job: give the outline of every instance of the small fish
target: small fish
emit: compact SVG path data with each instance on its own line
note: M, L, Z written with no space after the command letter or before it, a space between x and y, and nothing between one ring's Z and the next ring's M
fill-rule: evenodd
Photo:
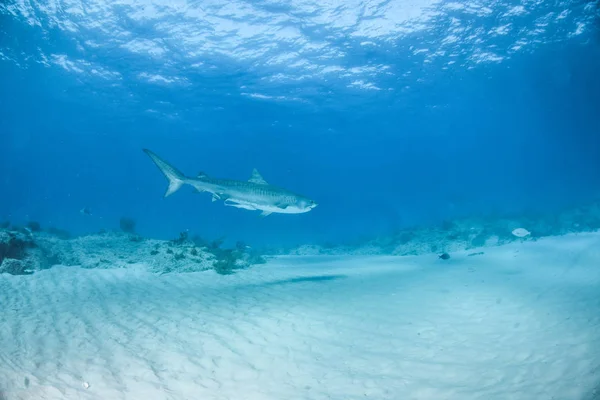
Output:
M515 236L521 238L528 236L532 233L523 228L515 228L511 233Z
M87 215L91 216L92 214L91 210L87 207L83 207L85 208L82 208L79 212L84 215Z
M444 253L440 255L437 257L443 260L447 260L451 257L450 256L448 253Z

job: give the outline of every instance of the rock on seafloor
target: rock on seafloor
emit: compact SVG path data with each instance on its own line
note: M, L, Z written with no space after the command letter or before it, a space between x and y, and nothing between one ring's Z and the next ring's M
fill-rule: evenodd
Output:
M4 230L0 232L0 273L7 273L15 275L22 275L49 268L55 265L78 266L85 268L126 268L134 265L144 265L149 271L157 273L180 272L193 272L214 269L221 273L230 273L235 269L241 269L262 261L259 257L239 249L224 249L199 246L190 240L175 240L169 241L143 238L136 235L113 232L96 234L67 239L45 232L28 233Z

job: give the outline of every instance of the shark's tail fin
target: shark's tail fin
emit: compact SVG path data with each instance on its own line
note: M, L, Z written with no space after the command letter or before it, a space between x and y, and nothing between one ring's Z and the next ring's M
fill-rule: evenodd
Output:
M165 161L159 157L151 151L147 149L142 149L152 160L166 177L169 181L169 185L164 197L166 197L172 194L178 190L184 184L186 179L185 175Z

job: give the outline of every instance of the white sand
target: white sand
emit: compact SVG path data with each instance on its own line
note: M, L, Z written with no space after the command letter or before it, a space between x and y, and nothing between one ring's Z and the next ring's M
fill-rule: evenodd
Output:
M0 388L5 399L276 399L395 399L474 399L497 400L588 399L600 382L600 234L581 234L485 249L485 255L469 257L458 253L446 262L433 256L405 257L284 257L232 276L220 276L211 271L187 274L152 275L142 269L98 270L58 267L28 276L0 276Z

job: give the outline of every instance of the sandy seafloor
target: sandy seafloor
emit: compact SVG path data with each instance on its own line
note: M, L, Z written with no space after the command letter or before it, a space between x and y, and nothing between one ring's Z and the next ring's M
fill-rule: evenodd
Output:
M123 269L83 269L76 267L55 267L27 276L0 275L0 386L3 399L345 399L482 399L491 400L594 399L600 386L600 233L585 233L480 249L484 255L466 256L474 251L455 253L445 262L434 255L391 257L286 256L226 277L212 271L157 275L140 266Z

